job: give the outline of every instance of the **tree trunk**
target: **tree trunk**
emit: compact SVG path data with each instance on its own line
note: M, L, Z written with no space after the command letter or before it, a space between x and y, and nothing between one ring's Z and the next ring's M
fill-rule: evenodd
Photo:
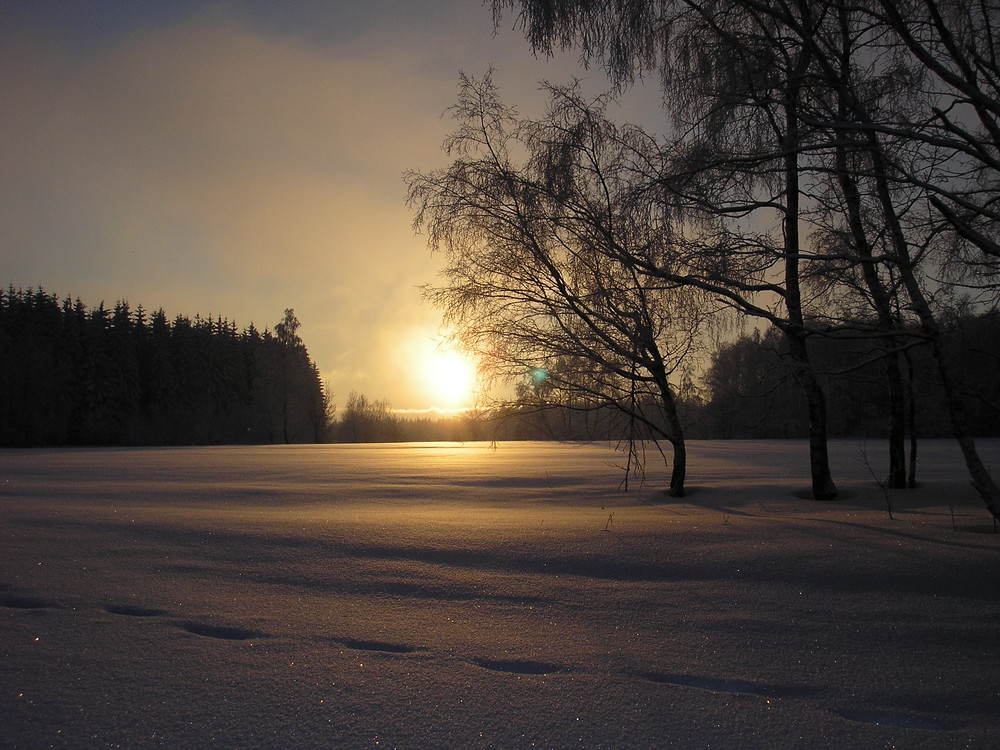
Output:
M686 455L686 444L682 436L680 439L670 439L673 451L673 466L671 474L670 484L667 494L671 497L685 497Z
M830 471L827 448L827 419L825 398L808 356L800 287L800 234L799 230L800 196L798 150L801 146L798 125L798 104L800 92L797 72L787 88L785 105L785 148L784 167L785 189L784 241L785 269L785 301L789 324L783 328L794 361L795 375L805 392L808 406L810 454L810 465L813 495L816 500L832 500L838 493ZM806 61L805 57L800 62L800 69L805 71Z
M917 487L916 474L918 443L916 431L916 400L913 387L914 379L914 370L912 358L908 352L904 355L907 366L907 391L906 395L907 415L907 424L910 442L909 468L907 479L907 488L913 488Z
M654 356L656 360L654 379L659 392L662 411L665 418L668 433L667 437L672 446L673 462L669 487L666 494L671 497L685 497L686 459L686 444L683 427L677 411L676 399L670 387L658 350Z
M994 518L1000 521L1000 489L983 463L975 446L975 442L968 429L964 406L961 397L961 389L958 378L954 376L945 354L938 332L935 327L931 339L931 348L945 392L953 429L953 434L961 449L972 484Z
M863 220L861 195L848 161L848 143L841 139L837 144L835 160L838 180L842 192L855 251L859 257L862 274L878 316L877 329L886 332L885 375L889 398L889 472L887 483L888 488L906 488L905 431L905 396L900 366L897 337L893 334L898 328L896 318L893 314L890 295L879 275ZM842 91L840 97L841 118L846 119L847 93Z
M894 489L902 489L907 487L905 442L905 400L903 382L899 365L899 353L891 348L895 341L890 340L890 350L886 352L885 361L886 379L889 396L889 473L885 486Z
M953 372L942 345L938 323L916 277L906 238L893 204L887 168L875 132L870 130L867 135L872 157L873 171L885 220L892 241L896 264L913 309L927 338L944 390L954 436L962 452L972 484L994 518L1000 520L1000 489L979 456L974 440L969 432L962 398L961 379Z
M794 371L796 379L802 387L806 395L809 421L809 433L810 465L813 497L817 500L834 500L837 495L837 489L832 477L829 461L827 442L827 414L825 396L813 370L807 354L804 335L796 332L785 331L794 363Z
M666 408L665 410L669 427L671 434L669 439L673 450L673 465L668 493L669 497L685 497L686 463L686 444L681 424L676 409L676 403L671 393L668 401L665 400Z

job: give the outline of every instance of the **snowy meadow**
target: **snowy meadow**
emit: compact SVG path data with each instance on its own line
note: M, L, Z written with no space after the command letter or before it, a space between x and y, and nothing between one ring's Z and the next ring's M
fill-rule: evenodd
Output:
M949 441L922 442L916 490L883 492L875 478L887 463L882 445L843 441L830 447L841 499L824 504L808 499L807 445L800 441L704 442L689 445L689 497L674 500L661 493L666 474L652 453L645 482L621 488L623 456L605 444L518 443L357 445L0 451L0 748L997 748L1000 742L1000 535L967 481L958 450ZM1000 440L980 445L987 464L1000 467Z

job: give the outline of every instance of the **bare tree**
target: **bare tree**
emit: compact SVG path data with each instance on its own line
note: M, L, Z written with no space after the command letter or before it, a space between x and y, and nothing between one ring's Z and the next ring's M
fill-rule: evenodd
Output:
M865 122L868 131L925 144L948 157L948 170L937 169L932 180L919 172L905 173L905 179L921 186L945 224L975 252L967 256L966 273L986 276L987 284L996 292L1000 256L1000 90L1000 10L995 3L941 0L872 0L859 8L868 22L891 33L896 44L909 53L913 64L923 71L921 91L924 106L919 119Z
M874 334L888 338L888 352L901 351L899 309L911 310L938 364L956 437L964 453L972 481L994 516L1000 514L1000 492L977 454L963 414L961 376L951 368L941 344L940 313L932 291L945 279L955 287L995 294L1000 246L997 233L1000 197L1000 71L996 32L1000 11L993 4L943 0L866 0L846 6L834 0L810 4L789 0L609 0L600 4L573 0L493 0L497 23L507 9L516 8L530 44L538 51L577 47L584 62L602 61L614 82L624 86L646 71L659 71L666 103L688 118L674 120L683 138L704 139L704 133L722 133L727 144L747 142L749 122L771 124L785 165L781 209L784 219L785 285L773 291L786 301L786 332L796 345L818 331L800 311L803 262L817 280L835 262L862 270L863 283L845 290L864 293L875 312ZM840 248L815 242L807 251L801 226L832 184L839 193L844 230ZM892 475L900 478L898 365L889 359L886 377L893 382ZM741 163L730 155L716 161L722 171L740 174ZM726 206L717 202L707 212L724 215ZM704 186L706 173L702 168L693 184ZM801 382L809 390L807 370Z
M510 383L531 376L545 381L546 387L521 391L547 404L580 409L617 408L635 427L628 445L643 437L669 440L674 454L669 494L683 496L686 460L683 426L677 412L674 372L697 349L697 334L713 310L700 291L637 272L635 259L664 253L664 236L650 212L650 158L658 158L656 145L638 129L616 127L604 116L603 101L585 102L576 87L549 87L550 103L545 118L530 121L501 103L489 74L482 81L463 76L458 103L452 110L459 126L445 146L455 160L446 170L407 174L410 205L416 209L415 227L427 229L430 245L446 253L445 285L428 290L431 298L442 307L468 349L478 352L489 376Z
M612 2L597 4L548 0L496 1L493 6L498 19L505 8L519 6L527 36L536 50L551 51L553 47L579 45L585 62L601 59L615 84L624 86L648 69L660 72L665 105L670 107L676 137L661 182L672 205L673 242L688 244L689 267L650 264L643 271L663 280L695 286L727 303L743 314L759 317L776 326L786 337L796 379L805 392L810 424L810 465L814 497L827 500L837 495L827 455L825 397L810 359L808 341L814 332L810 322L810 303L802 283L803 265L810 258L802 231L806 170L812 134L798 113L808 92L808 77L812 63L810 50L799 44L788 44L782 28L740 2ZM769 230L758 229L765 222L772 224Z
M387 399L371 400L364 395L352 391L342 412L337 427L337 438L344 442L391 442L400 439L401 419L395 414Z
M849 143L856 156L854 167L840 170L840 182L849 206L864 200L871 208L884 235L882 257L876 262L893 273L937 365L955 437L963 453L972 483L993 515L1000 518L1000 489L982 462L969 429L963 399L962 375L953 368L943 343L940 305L934 300L943 279L958 288L978 289L995 297L1000 246L997 241L1000 193L1000 84L996 30L1000 9L988 4L931 0L879 0L846 8L827 2L836 26L824 33L789 22L788 27L804 46L813 50L819 86L836 90L838 106L825 116L809 116L809 125L828 131L837 142ZM781 2L762 3L771 17L787 19L792 16ZM892 60L892 78L873 73L873 60ZM876 260L861 253L861 264L874 264ZM865 190L852 197L850 185Z

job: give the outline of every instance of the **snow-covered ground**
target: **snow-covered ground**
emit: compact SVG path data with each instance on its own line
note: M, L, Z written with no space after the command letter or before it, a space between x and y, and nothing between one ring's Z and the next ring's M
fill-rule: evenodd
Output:
M609 446L532 443L0 451L0 748L12 748L998 748L1000 738L1000 537L969 485L956 448L948 441L921 443L919 490L890 492L894 521L872 473L884 471L884 446L844 441L831 446L842 499L826 504L807 499L806 446L800 442L696 442L690 446L689 497L677 502L659 492L665 472L651 457L645 485L620 490L622 456ZM979 444L988 463L1000 468L1000 441Z

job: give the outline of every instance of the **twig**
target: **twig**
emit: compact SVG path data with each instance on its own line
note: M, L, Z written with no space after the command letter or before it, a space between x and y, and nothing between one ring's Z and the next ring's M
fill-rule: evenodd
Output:
M885 503L889 519L894 521L893 511L890 497L884 480L879 478L877 474L872 468L868 458L866 444L862 443L861 447L862 455L862 461L875 481L883 496Z

